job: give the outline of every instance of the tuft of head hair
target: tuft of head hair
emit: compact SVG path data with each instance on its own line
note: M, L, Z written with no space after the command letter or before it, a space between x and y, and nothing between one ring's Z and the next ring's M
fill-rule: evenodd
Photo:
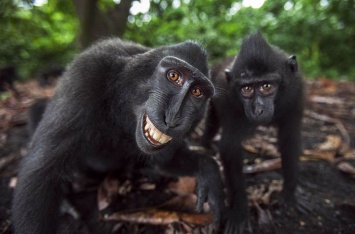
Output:
M191 65L200 70L203 74L207 75L209 70L207 66L208 62L208 55L206 49L199 43L191 40L187 40L187 41L180 43L177 44L173 46L174 50L174 51L173 55L187 62Z
M269 45L265 39L259 31L250 35L243 39L241 49L235 60L235 65L234 69L245 68L250 71L256 75L276 71L280 66L286 58L283 52L279 49L273 46Z

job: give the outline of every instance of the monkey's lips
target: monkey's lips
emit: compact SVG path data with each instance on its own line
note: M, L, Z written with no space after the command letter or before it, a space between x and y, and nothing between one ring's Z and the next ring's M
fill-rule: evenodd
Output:
M173 138L167 135L166 135L157 129L151 121L147 115L146 114L143 118L143 130L145 138L153 145L156 146L162 146L168 143L168 142Z

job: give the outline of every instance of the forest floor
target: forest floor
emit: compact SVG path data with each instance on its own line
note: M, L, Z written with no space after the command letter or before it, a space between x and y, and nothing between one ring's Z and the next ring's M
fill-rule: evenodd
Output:
M316 80L318 81L307 81L307 98L302 133L304 141L304 151L300 160L301 174L296 196L307 204L308 212L281 209L278 203L278 196L282 187L282 180L279 157L276 145L276 131L272 128L261 127L254 138L245 142L244 147L248 155L245 159L245 170L250 211L251 227L254 233L355 233L355 86L355 82L343 81ZM195 179L188 177L176 178L158 173L150 169L138 169L130 174L108 175L104 181L98 183L86 182L86 186L73 185L76 192L62 202L61 228L59 233L211 233L211 222L213 218L208 213L208 206L204 207L204 213L194 213L196 198L194 194ZM2 95L0 102L0 234L11 234L11 203L19 162L26 154L29 137L27 130L27 110L39 98L52 96L54 88L40 88L35 81L16 84L21 96L17 99L8 94ZM190 138L191 150L199 150L194 144L202 132L198 128ZM219 155L214 155L217 161ZM218 142L218 135L214 141Z

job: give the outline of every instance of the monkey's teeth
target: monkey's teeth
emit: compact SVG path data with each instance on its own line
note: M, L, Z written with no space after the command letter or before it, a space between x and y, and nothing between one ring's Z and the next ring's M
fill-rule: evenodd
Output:
M159 131L155 131L153 135L153 138L158 141L159 141L162 135L163 134Z
M145 119L144 134L149 141L153 144L156 145L160 145L164 144L168 142L172 139L171 137L166 135L157 129L153 124L148 117L147 115Z
M171 140L171 137L170 137L166 135L162 135L160 139L159 140L160 143L162 144L166 143Z

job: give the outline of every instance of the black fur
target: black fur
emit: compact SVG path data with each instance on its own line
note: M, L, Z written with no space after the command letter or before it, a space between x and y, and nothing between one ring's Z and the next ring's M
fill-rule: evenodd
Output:
M248 220L248 205L242 169L243 165L242 141L253 134L257 125L262 124L270 124L278 126L278 140L282 161L284 180L284 185L282 195L283 202L290 205L295 203L295 191L298 175L298 160L302 150L301 141L301 122L303 111L303 82L297 67L296 56L288 56L281 50L268 44L259 32L244 39L240 52L232 62L230 58L215 66L212 72L212 79L218 92L212 99L206 124L206 130L201 143L207 147L211 147L211 140L221 126L222 135L219 145L229 195L230 205L225 228L225 233L241 233Z
M207 100L214 94L214 88L209 79L206 52L196 43L188 42L152 49L136 44L115 39L109 39L93 46L77 57L70 65L60 81L56 94L47 107L43 117L33 137L28 154L22 164L19 174L13 205L13 220L15 233L28 234L42 234L54 233L57 227L58 209L63 193L62 185L70 183L74 178L74 174L91 172L102 173L124 169L130 161L146 159L147 163L157 163L165 170L181 175L193 175L197 177L198 183L197 190L200 208L204 201L208 201L218 221L223 204L222 184L217 165L213 159L188 150L183 139L202 117ZM155 146L144 137L143 126L146 122L147 115L159 130L172 137L171 141L162 146ZM182 79L180 83L167 79L167 73L172 70L177 71ZM202 96L196 97L190 92L197 87L204 92Z

